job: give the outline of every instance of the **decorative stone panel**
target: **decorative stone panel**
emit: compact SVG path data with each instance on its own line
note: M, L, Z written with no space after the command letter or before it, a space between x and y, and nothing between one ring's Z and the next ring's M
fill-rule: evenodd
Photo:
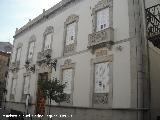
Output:
M108 104L109 100L108 102L108 96L109 98L108 93L97 93L99 94L95 93L94 92L93 102L96 104Z
M76 47L77 43L77 38L78 30L78 26L79 16L78 16L74 14L73 14L69 16L66 20L64 24L64 55L71 54L74 52L75 52ZM71 24L71 23L75 22L76 22L76 26L75 31L76 35L75 33L75 39L73 44L66 45L66 41L67 29L67 25Z
M107 46L107 44L113 45L111 44L113 44L114 34L113 28L108 28L97 32L95 32L91 34L89 34L88 41L88 48L97 48Z
M43 61L44 60L45 60L47 55L51 56L52 50L50 49L48 49L44 51L38 53L37 60L39 62Z
M53 26L49 26L45 29L45 33L44 31L43 36L45 36L49 34L54 32L54 27Z

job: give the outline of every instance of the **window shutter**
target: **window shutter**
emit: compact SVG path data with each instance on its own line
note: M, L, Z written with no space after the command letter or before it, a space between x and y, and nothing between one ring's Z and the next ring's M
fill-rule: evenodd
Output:
M109 78L110 80L109 73L109 67L110 69L109 64L108 62L103 62L105 63L101 63L95 64L95 93L109 93Z
M109 8L104 8L106 9L103 9L97 12L97 31L99 31L109 27Z

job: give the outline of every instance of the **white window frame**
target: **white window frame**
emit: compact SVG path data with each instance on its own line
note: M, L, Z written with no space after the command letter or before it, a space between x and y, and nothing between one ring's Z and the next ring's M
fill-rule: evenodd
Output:
M68 17L65 22L64 25L64 46L63 55L70 55L74 53L76 49L77 43L78 28L78 26L79 16L78 16L74 14L73 14L69 16ZM72 35L69 35L68 32L69 32L68 30L70 26L75 26L72 28L74 28L74 32L72 33L71 31ZM74 40L71 40L72 39Z
M109 8L104 8L96 12L97 17L95 18L97 18L96 21L96 30L97 32L105 29L109 28Z

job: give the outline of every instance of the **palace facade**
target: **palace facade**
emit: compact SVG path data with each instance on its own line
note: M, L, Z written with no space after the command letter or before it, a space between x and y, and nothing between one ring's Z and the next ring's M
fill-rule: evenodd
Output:
M155 39L148 39L148 34L154 32L149 31L150 26L154 26L153 24L149 25L149 21L146 20L146 8L148 8L158 4L158 1L146 0L62 0L62 1L48 10L43 10L43 13L38 16L19 29L17 27L14 37L14 44L10 66L10 70L7 85L7 100L6 105L7 109L11 109L17 111L26 112L25 102L29 94L29 105L26 111L31 114L36 114L38 110L48 115L48 103L38 99L38 80L43 79L49 79L56 77L67 85L64 91L67 95L67 100L59 105L52 101L51 114L62 114L73 115L68 119L79 120L147 120L151 118L154 120L158 120L159 113L157 108L152 116L151 111L151 76L154 76L155 72L151 75L149 71L156 66L154 61L151 68L150 66L149 57L150 45L153 48L159 44ZM158 53L156 58L152 53L150 55L156 62L159 57ZM155 79L157 81L159 77L158 73ZM56 70L54 70L53 65L56 65ZM155 51L159 51L157 47ZM51 64L56 62L56 64Z

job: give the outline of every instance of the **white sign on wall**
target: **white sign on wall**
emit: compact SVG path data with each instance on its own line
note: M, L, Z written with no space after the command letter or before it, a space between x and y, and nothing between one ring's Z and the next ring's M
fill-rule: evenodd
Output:
M71 94L71 90L72 86L71 83L72 85L73 71L72 69L66 69L64 70L63 71L63 84L66 84L66 87L64 89L64 93Z
M105 63L101 63L95 64L95 93L109 93L109 78L110 80L109 74L109 70L110 66L109 68L109 62L103 62Z

